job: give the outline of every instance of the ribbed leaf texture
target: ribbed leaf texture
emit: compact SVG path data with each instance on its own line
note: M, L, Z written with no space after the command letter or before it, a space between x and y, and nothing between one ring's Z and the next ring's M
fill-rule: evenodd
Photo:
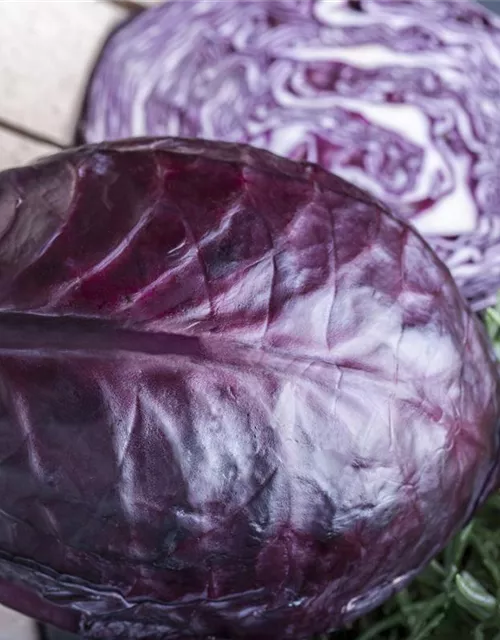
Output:
M371 609L408 582L466 521L498 481L499 431L498 374L485 336L446 269L422 238L367 194L313 164L297 163L243 145L174 139L147 139L82 147L0 174L0 600L33 616L91 638L175 639L189 637L295 639L338 627Z
M460 289L477 310L495 303L500 279L500 19L477 3L459 0L171 0L142 13L116 31L105 45L90 83L81 130L86 143L140 135L173 135L245 142L291 158L311 160L369 191L395 209L401 218L412 221L449 267Z

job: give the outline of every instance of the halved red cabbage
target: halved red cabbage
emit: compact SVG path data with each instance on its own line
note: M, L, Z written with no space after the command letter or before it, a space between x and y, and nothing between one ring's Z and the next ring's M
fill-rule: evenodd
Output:
M500 280L500 20L479 5L458 0L247 0L172 0L137 17L112 36L103 51L89 89L82 130L86 142L140 135L178 135L247 142L291 158L315 161L374 194L419 228L450 269L461 289L477 310L495 301Z
M296 163L250 147L210 142L169 139L133 141L79 148L0 175L0 601L33 616L95 639L165 640L191 637L298 639L339 626L369 610L406 584L466 521L499 481L499 376L482 327L467 306L446 269L420 236L362 191L314 165Z

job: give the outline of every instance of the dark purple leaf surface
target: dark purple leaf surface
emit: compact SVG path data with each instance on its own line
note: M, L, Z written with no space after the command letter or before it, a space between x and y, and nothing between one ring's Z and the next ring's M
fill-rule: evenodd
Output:
M32 166L0 173L0 600L29 614L93 638L170 639L211 635L218 638L300 638L341 625L375 606L408 581L449 540L498 481L499 430L498 377L483 331L468 309L445 267L420 237L365 193L314 165L296 163L246 146L163 138L98 145L65 152Z
M171 0L140 15L114 34L104 48L89 87L81 132L87 142L141 135L178 135L246 142L290 158L311 160L371 192L416 226L448 266L461 289L477 310L495 302L500 283L500 19L475 2L460 0L194 0Z

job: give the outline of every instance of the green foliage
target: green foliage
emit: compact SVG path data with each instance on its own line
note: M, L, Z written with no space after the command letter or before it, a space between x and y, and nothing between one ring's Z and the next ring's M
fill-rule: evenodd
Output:
M359 620L348 629L317 640L500 640L500 492L492 496L486 504L438 557L404 590L375 611ZM497 355L500 360L500 298L499 303L484 314L483 319Z

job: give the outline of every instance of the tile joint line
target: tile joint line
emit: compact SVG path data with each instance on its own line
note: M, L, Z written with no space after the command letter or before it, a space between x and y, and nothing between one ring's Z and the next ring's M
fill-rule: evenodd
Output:
M53 139L49 136L43 135L21 125L14 124L0 117L0 128L1 128L29 139L33 141L54 146L60 149L63 149L72 146L63 144Z

